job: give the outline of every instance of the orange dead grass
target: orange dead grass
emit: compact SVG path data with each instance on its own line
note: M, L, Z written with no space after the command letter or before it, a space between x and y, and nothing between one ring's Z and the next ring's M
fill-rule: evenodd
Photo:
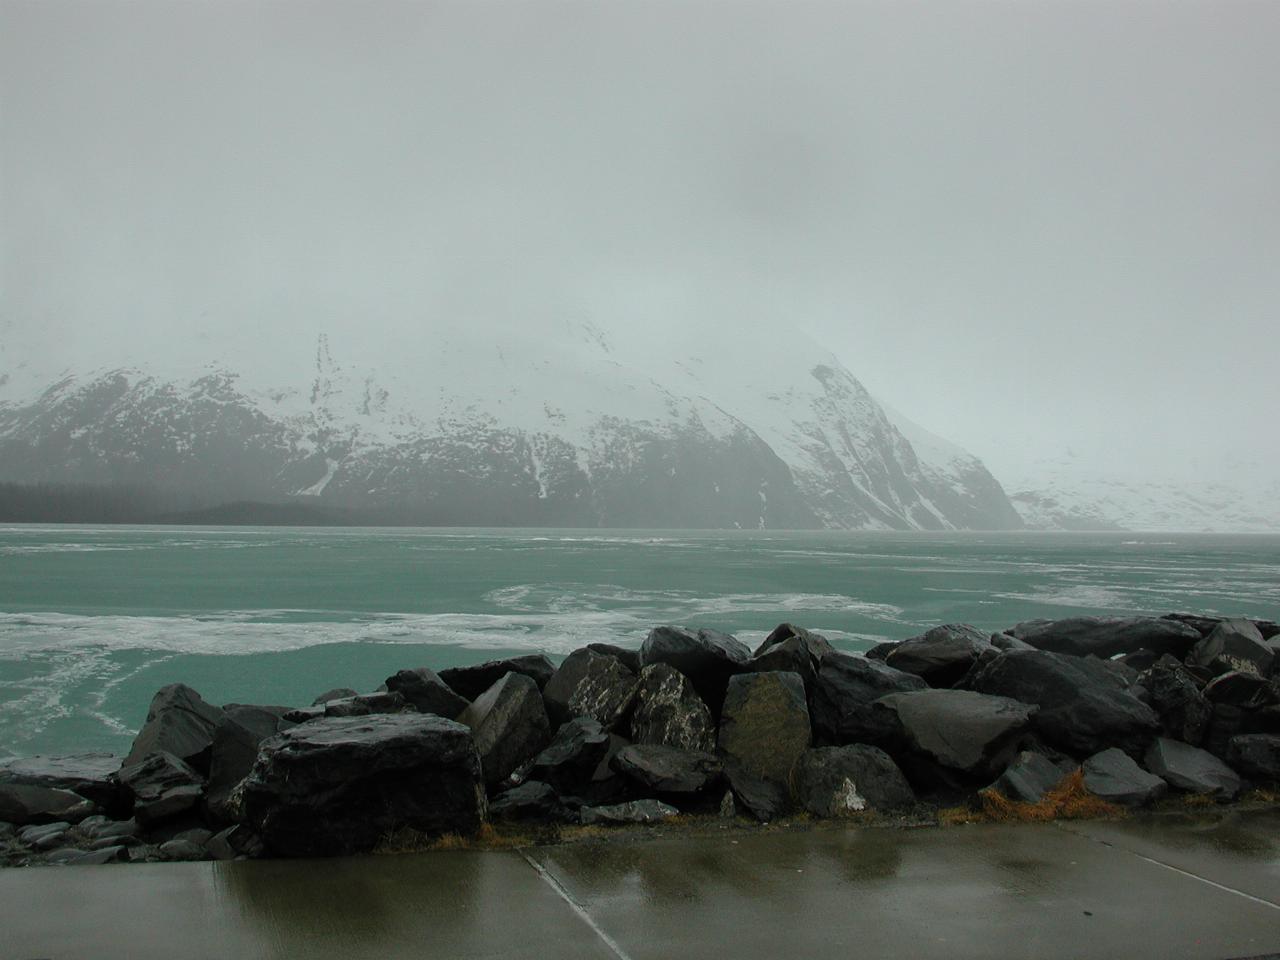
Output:
M1086 790L1082 771L1076 770L1044 795L1040 802L1030 803L1010 800L994 789L980 791L983 819L998 822L1041 822L1059 819L1096 819L1122 816L1125 812L1123 808L1103 800Z

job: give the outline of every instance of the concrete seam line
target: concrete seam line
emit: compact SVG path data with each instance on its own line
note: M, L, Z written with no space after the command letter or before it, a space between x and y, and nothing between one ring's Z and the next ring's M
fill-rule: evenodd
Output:
M597 935L619 960L631 960L630 956L600 927L581 904L577 902L559 880L528 854L521 850L521 855L537 873L575 912Z

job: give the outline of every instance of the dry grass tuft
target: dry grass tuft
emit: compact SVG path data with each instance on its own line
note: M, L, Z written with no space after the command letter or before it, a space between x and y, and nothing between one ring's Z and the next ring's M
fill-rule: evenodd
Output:
M1104 800L1089 792L1084 783L1083 771L1077 769L1044 795L1040 802L1030 803L1010 800L994 789L983 790L979 793L984 819L995 822L1043 822L1059 819L1090 819L1119 817L1126 813L1123 808Z
M940 826L954 826L981 822L985 819L982 814L967 806L955 806L957 807L940 808L937 812L937 821Z
M1250 791L1241 797L1242 802L1265 804L1280 804L1280 786L1274 789L1270 788L1258 787Z

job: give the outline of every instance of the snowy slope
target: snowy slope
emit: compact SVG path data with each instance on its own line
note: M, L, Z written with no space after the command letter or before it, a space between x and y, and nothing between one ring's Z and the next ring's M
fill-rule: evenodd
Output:
M573 321L495 338L466 326L415 332L392 344L325 337L267 345L247 342L190 358L159 355L93 369L34 372L28 367L0 384L0 480L116 482L184 492L195 503L295 497L422 522L557 523L628 526L736 526L934 529L1017 527L1020 520L995 481L976 459L935 439L918 448L834 356L791 332L765 329L726 342L694 341L685 331L635 327L617 342L589 323Z

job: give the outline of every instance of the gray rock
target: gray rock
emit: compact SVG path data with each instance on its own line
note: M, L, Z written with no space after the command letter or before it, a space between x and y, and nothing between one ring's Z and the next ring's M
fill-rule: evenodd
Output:
M0 819L17 825L40 824L62 821L78 822L95 813L97 808L92 802L71 791L22 784L0 783Z
M796 762L811 745L811 729L803 682L798 674L791 672L768 672L737 675L729 679L717 741L718 751L736 765L754 776L785 784Z
M1203 742L1213 710L1193 678L1180 661L1165 655L1141 674L1138 683L1147 693L1147 700L1159 716L1161 727L1166 736L1196 745Z
M124 862L129 861L129 848L122 845L110 845L82 853L67 860L68 865L80 866L89 865L100 865L109 863Z
M1244 786L1241 778L1221 760L1204 750L1163 737L1156 739L1145 755L1144 764L1149 771L1161 777L1173 787L1191 793L1212 795L1221 800L1232 800Z
M1227 761L1230 766L1240 773L1258 782L1267 784L1280 783L1280 734L1245 734L1232 737L1229 742L1227 752Z
M232 791L249 772L256 761L259 745L264 740L294 725L283 718L290 711L282 707L231 704L224 707L223 714L214 730L205 803L207 811L214 821L225 822L235 818L229 804Z
M916 798L902 771L885 752L873 746L860 744L840 747L814 748L805 753L796 767L796 794L799 805L816 816L827 818L841 817L868 810L890 810L912 806Z
M1096 659L1045 652L1013 650L1003 653L974 672L968 682L973 691L1006 697L1039 707L1034 721L1036 730L1049 744L1075 755L1090 755L1115 745L1134 755L1141 752L1159 728L1159 720L1152 708L1138 699L1114 673Z
M159 845L159 858L165 861L199 861L212 859L212 855L206 850L204 846L189 839L175 838Z
M161 751L148 754L141 762L123 767L119 774L120 783L134 796L134 816L141 825L147 826L195 808L203 797L205 785L204 779L195 769L173 754Z
M1018 649L1036 649L1029 644L1009 634L1003 633L994 633L989 636L989 643L998 650L1003 651Z
M729 678L746 670L751 651L734 637L713 630L701 629L694 633L678 627L662 626L650 631L641 648L641 661L643 666L665 662L687 677L711 712L714 720L719 718Z
M839 745L862 742L880 745L893 732L885 728L885 719L872 709L873 702L886 694L926 689L927 683L916 675L897 670L873 659L840 653L825 656L814 683L809 702L815 740L819 745Z
M572 653L563 661L543 690L547 712L553 725L557 726L574 717L587 716L598 720L606 730L621 729L625 733L625 723L633 706L637 683L635 676L617 657L584 648Z
M87 837L94 841L108 840L112 842L126 844L133 842L137 842L142 832L142 826L134 817L126 820L118 821L96 822L88 827L84 822L79 827Z
M642 668L639 650L620 647L612 644L594 642L586 645L586 649L599 653L612 656L619 660L632 674L639 674Z
M183 684L173 684L160 689L152 699L145 722L123 763L124 767L135 766L151 754L164 752L174 756L202 772L207 772L215 727L222 714L222 710L205 702L195 690Z
M913 692L888 695L877 701L875 707L889 714L896 729L895 739L904 750L950 771L971 777L991 777L1006 767L1021 734L1028 729L1037 708L1008 698L960 690L927 689Z
M112 809L117 806L120 790L115 775L121 765L120 758L114 754L96 752L64 756L37 756L0 762L0 784L16 784L71 791L107 809Z
M738 814L737 807L732 789L727 789L724 794L720 803L718 811L718 816L722 819L730 820L735 818Z
M1044 795L1060 783L1071 770L1054 762L1039 752L1025 751L1019 753L990 787L1011 800L1028 803L1038 803Z
M579 717L561 726L546 748L537 754L525 772L525 777L529 780L544 782L562 795L582 795L589 792L588 788L601 764L605 762L610 752L611 740L598 720L590 717Z
M447 833L475 834L485 816L486 804L479 756L467 726L429 714L407 713L318 720L289 729L263 742L256 764L239 789L244 821L260 837L267 851L278 856L326 856L370 851L382 837L401 827L432 835Z
M413 669L402 670L387 678L385 685L390 693L398 693L421 713L431 713L450 719L456 719L470 703L456 693L433 671L425 667Z
M1266 706L1275 705L1280 697L1280 684L1250 672L1230 671L1216 677L1205 686L1203 693L1206 700L1213 704L1221 703L1236 706L1246 710L1256 710Z
M679 809L652 799L647 799L605 806L583 807L581 811L581 821L583 825L602 824L624 824L660 822L679 815Z
M811 689L824 656L836 652L827 639L821 635L784 622L774 629L755 651L746 668L752 672L796 672L802 677L807 691Z
M1252 673L1262 677L1268 676L1275 655L1258 630L1249 620L1233 619L1220 622L1207 637L1197 642L1187 658L1189 662L1209 669L1215 674L1237 671Z
M507 790L491 802L489 810L490 819L499 820L540 821L547 822L565 822L573 819L573 810L564 803L554 789L547 783L531 780Z
M901 641L892 640L882 642L874 645L862 653L865 658L876 661L883 662L889 654Z
M884 662L890 667L919 676L931 687L943 688L950 687L963 678L983 651L991 648L989 634L967 624L947 624L931 629L922 635L900 642L887 655Z
M470 728L482 765L484 781L490 787L497 786L519 766L539 753L550 741L550 726L542 697L534 680L526 675L510 671L472 702L457 720Z
M324 705L324 716L330 718L354 717L381 714L395 714L407 712L418 712L401 693L387 692L376 692L368 694L360 694L350 698L331 700Z
M725 775L729 782L732 793L738 804L760 822L767 823L788 812L791 804L787 785L752 774L732 761L725 763Z
M611 761L614 769L648 791L660 794L692 794L702 792L719 784L723 777L723 768L719 759L711 753L660 745L633 744L620 749Z
M636 743L662 745L692 750L713 750L715 745L715 729L709 709L701 699L690 681L676 669L665 663L655 663L643 668L640 674L631 724L632 738Z
M24 845L34 850L47 851L55 849L63 845L65 839L72 825L65 821L45 824L28 826L18 831L17 838Z
M346 699L358 696L358 691L347 687L339 687L326 691L315 698L312 702L311 707L322 706L333 700Z
M527 676L534 680L539 690L544 688L555 672L555 666L545 655L537 654L491 661L469 666L450 668L439 671L438 675L456 694L469 701L473 701L508 673L512 672Z
M1036 620L1019 623L1012 630L1013 636L1040 650L1082 657L1091 654L1103 659L1145 648L1158 653L1169 653L1181 659L1201 637L1194 627L1176 621L1151 617L1075 617L1058 620Z
M1153 802L1166 794L1169 787L1163 779L1144 770L1130 757L1118 748L1109 748L1086 759L1082 765L1085 787L1093 794L1106 801L1127 806L1139 806Z

